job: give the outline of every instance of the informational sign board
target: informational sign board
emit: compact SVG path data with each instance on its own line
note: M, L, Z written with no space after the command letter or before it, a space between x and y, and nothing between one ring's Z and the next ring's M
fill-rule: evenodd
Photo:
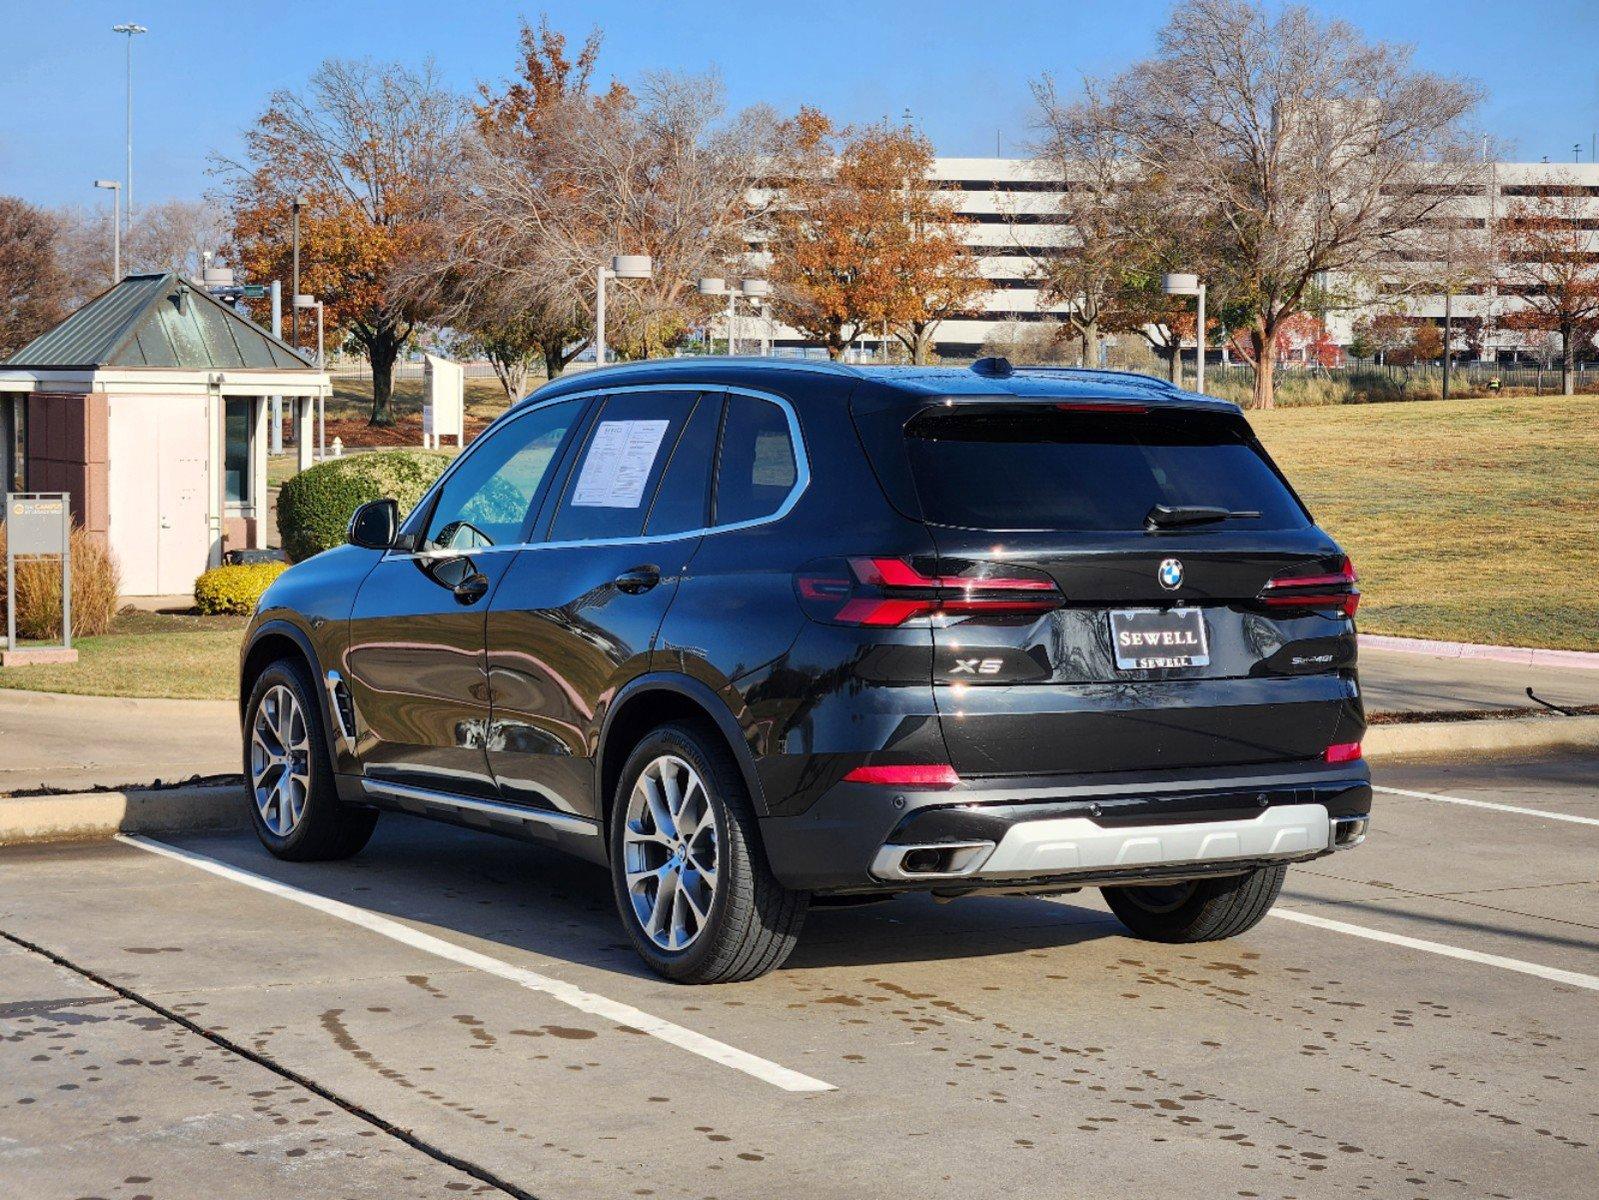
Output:
M464 445L464 367L440 356L425 355L424 379L423 434L424 446L438 446L442 437L454 437L459 445Z
M7 626L7 648L16 649L15 566L16 560L54 557L60 560L62 574L62 607L63 647L71 647L71 580L70 539L71 527L70 496L65 493L7 493L5 500L7 543L6 566Z

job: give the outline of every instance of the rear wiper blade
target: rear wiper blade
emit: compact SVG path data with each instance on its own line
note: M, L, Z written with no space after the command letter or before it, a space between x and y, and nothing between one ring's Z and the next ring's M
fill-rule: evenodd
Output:
M1259 519L1262 514L1256 510L1232 510L1221 506L1189 505L1170 506L1156 503L1146 515L1145 523L1148 530L1170 529L1219 522L1232 519Z

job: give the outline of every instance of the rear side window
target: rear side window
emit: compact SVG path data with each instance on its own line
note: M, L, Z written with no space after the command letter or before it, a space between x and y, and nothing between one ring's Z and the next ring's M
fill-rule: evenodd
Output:
M1096 532L1142 530L1153 506L1205 505L1260 512L1260 518L1237 522L1231 527L1276 530L1304 528L1311 522L1241 420L1226 414L1186 411L1108 413L1061 410L1052 405L965 405L922 411L905 426L906 449L923 518L937 524L998 531L1047 530Z
M548 537L553 541L590 540L639 537L663 472L698 397L692 392L625 393L608 397L592 425L568 479Z
M701 396L672 454L648 517L646 533L652 536L667 535L706 528L713 465L723 405L722 394L707 394Z
M774 514L788 498L797 481L796 452L786 414L777 404L750 396L731 395L727 403L718 462L714 509L714 524L725 525L760 519Z

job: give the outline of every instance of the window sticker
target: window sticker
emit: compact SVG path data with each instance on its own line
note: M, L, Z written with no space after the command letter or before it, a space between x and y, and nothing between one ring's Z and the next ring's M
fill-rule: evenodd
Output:
M600 424L592 440L572 496L572 507L638 508L662 441L670 423L667 419L648 420L605 421Z

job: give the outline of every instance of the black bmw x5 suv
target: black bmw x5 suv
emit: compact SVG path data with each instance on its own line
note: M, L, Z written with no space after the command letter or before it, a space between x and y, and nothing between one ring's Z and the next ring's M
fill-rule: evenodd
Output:
M1058 893L1094 886L1135 935L1173 943L1234 936L1262 919L1288 867L1362 841L1371 800L1355 661L1355 577L1346 555L1314 522L1233 405L1138 376L980 362L970 369L858 369L825 363L692 359L618 367L557 381L517 404L480 435L403 520L393 500L366 504L350 521L349 544L297 565L274 582L253 618L241 660L245 762L260 840L280 858L323 860L357 853L386 809L549 842L609 867L620 916L641 956L660 974L689 983L751 979L784 961L809 905L899 893Z

